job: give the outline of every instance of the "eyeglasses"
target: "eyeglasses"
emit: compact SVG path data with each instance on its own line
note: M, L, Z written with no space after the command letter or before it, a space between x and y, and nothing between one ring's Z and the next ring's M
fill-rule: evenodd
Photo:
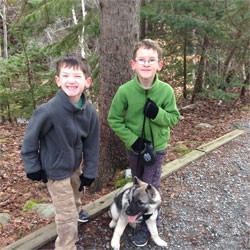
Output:
M159 61L156 59L150 59L148 60L141 58L134 60L140 65L146 65L144 64L148 63L148 65L153 65L157 63Z

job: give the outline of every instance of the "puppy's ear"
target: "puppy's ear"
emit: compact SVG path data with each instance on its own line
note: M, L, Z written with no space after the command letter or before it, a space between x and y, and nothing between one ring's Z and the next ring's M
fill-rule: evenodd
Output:
M150 184L148 184L146 190L146 191L151 199L153 200L156 196L157 194L156 188Z
M141 185L142 181L136 176L134 176L133 183L135 186L139 187Z
M134 176L133 180L133 184L136 185L138 183L138 179L137 176Z

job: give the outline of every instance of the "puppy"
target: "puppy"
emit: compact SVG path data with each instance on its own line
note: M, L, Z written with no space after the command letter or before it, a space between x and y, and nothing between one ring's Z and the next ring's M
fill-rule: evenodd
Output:
M133 226L133 224L138 223L137 219L142 216L143 216L152 238L158 246L166 247L167 243L159 237L156 221L158 214L159 207L161 203L161 198L159 193L157 189L153 186L142 181L135 176L133 182L127 184L120 189L117 193L112 204L111 203L109 214L112 219L109 225L110 228L114 228L113 236L111 241L111 245L114 250L120 250L120 239L128 223Z

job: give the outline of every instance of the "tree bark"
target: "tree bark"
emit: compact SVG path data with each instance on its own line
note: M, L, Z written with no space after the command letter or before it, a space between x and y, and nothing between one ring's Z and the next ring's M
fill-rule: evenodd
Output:
M2 17L3 25L4 43L4 58L7 59L8 57L8 42L7 27L6 12L6 5L5 0L3 0L3 13Z
M125 154L125 148L123 144L113 132L108 125L107 120L108 111L114 95L120 85L131 79L132 75L132 71L130 67L130 63L134 46L139 38L139 17L140 1L122 0L100 0L100 82L99 105L99 116L101 127L101 145L100 152L99 179L97 189L107 184L113 176L114 171L119 168L120 169L128 167Z
M244 84L241 89L240 96L241 97L245 96L246 90L247 87L250 86L250 71L249 66L250 68L250 62L248 62L250 61L246 62L243 68L244 72L243 71L244 79Z
M205 67L205 56L208 44L208 37L206 36L205 35L202 48L201 55L198 68L197 76L191 100L191 103L194 103L195 99L197 93L202 92L202 88L203 78Z
M183 95L184 99L187 99L187 35L186 33L184 37L183 52Z

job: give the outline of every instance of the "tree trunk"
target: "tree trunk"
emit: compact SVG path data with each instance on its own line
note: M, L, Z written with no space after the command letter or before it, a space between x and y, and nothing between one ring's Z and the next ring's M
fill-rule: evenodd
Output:
M198 93L202 92L202 88L203 78L205 66L205 57L206 51L208 44L208 37L206 36L205 35L202 48L201 55L198 68L197 76L192 96L191 103L194 103L197 92Z
M5 0L3 2L3 14L2 18L3 24L3 28L4 40L3 38L4 42L4 58L6 58L7 60L8 56L8 42L7 27L6 12L6 5Z
M187 34L185 34L183 48L183 95L184 99L187 99L187 59L186 61L187 57Z
M130 61L132 58L132 54L135 43L138 42L139 36L139 13L140 1L122 0L100 0L100 67L100 82L99 105L99 116L101 127L101 144L100 153L99 178L97 189L107 184L113 176L115 169L128 167L128 165L125 154L125 148L123 144L113 132L108 125L107 121L107 117L111 102L119 86L132 78L132 71L130 67Z
M244 73L243 71L244 79L244 84L241 89L240 96L241 97L245 96L247 86L250 86L250 71L249 69L250 63L249 61L244 65L243 69Z
M146 23L147 21L145 17L144 18L140 20L140 39L144 39L146 35ZM147 0L141 0L140 3L141 1L140 6L140 8L145 6L145 1Z

